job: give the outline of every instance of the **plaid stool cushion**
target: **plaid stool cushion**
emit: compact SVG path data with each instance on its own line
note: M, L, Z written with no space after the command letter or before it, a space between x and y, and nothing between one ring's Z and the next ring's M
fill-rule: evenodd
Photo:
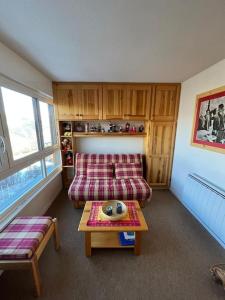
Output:
M45 234L50 226L52 222L52 218L43 216L33 217L27 216L25 217L18 217L13 220L0 234L0 260L30 259L34 253Z

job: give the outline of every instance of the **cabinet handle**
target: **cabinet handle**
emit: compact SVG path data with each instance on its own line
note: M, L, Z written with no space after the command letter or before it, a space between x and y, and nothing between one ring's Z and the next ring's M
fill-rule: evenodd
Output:
M3 155L6 151L5 142L3 137L1 135L0 138L0 149L2 149L2 153Z
M81 114L78 116L83 116L83 114Z
M124 116L133 116L130 114L124 114Z
M76 116L79 116L79 114L76 114Z

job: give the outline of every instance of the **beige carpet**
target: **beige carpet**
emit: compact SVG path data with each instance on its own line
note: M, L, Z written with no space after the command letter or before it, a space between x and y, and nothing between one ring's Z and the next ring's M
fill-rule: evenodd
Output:
M40 260L40 268L43 285L43 295L40 299L84 300L122 299L149 299L154 300L179 299L200 299L204 300L225 299L225 292L221 286L213 282L209 273L209 266L215 263L225 262L225 251L173 196L169 191L154 191L152 202L143 210L151 231L143 235L142 255L138 257L134 256L132 250L126 249L116 250L112 249L104 250L94 250L92 258L86 258L84 254L84 236L77 229L82 211L73 209L64 191L49 209L49 215L58 217L62 244L62 248L59 253L55 252L52 242L50 242ZM6 271L0 278L0 300L17 299L33 299L33 283L30 271Z

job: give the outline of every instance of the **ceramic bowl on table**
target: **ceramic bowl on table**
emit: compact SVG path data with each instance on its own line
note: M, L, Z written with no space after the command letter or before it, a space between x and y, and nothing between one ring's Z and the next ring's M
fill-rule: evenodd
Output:
M101 207L100 216L102 220L116 221L125 218L128 212L127 206L126 206L124 202L117 200L109 200L111 201L106 201ZM122 213L117 213L117 206L118 202L122 207ZM112 215L108 215L107 212L107 208L110 208L108 207L112 207Z

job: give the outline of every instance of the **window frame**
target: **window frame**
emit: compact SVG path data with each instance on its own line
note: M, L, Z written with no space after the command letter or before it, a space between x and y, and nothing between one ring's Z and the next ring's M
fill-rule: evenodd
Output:
M45 94L34 90L8 78L1 74L0 75L0 134L4 139L6 148L6 152L4 155L4 159L5 165L3 169L0 169L0 180L1 180L39 161L40 161L43 175L43 179L21 197L17 199L14 203L0 214L0 228L3 221L12 216L26 205L31 201L35 194L39 192L54 178L62 171L62 164L57 122L55 116L53 102L52 98ZM1 88L4 87L26 95L32 97L34 116L36 133L37 135L38 151L24 157L14 160L13 157L10 139L4 105ZM44 147L44 142L41 119L40 108L39 102L41 101L48 104L52 142L52 146ZM61 164L50 173L48 175L45 160L46 157L57 151L59 151Z
M44 97L38 93L29 88L12 81L0 75L0 122L2 123L3 135L5 141L6 147L6 154L8 157L8 161L7 165L0 173L0 180L18 171L18 170L30 165L35 162L43 159L47 156L53 153L60 148L58 140L57 127L55 117L53 102L51 98ZM13 157L12 149L5 110L4 105L1 87L4 87L26 95L32 98L33 103L33 107L35 126L37 138L38 147L38 151L21 158L15 160ZM52 142L53 142L52 146L44 147L44 139L43 135L41 119L40 108L39 102L43 102L49 105L49 111L50 123Z

